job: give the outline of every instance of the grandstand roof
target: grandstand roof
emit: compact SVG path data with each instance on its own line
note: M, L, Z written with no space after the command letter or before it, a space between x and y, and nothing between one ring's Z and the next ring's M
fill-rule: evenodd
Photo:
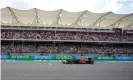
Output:
M86 10L85 11L77 12L69 12L62 9L57 10L53 11L46 11L35 8L28 10L20 10L9 7L6 7L1 9L1 24L3 25L26 26L31 26L54 27L81 27L86 28L84 27L91 28L120 28L129 29L133 29L133 13L131 14L115 14L111 12L103 13L93 13Z

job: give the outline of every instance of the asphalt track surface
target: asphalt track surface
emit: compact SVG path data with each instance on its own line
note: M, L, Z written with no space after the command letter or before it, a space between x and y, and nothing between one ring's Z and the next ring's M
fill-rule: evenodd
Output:
M82 65L78 64L72 64L74 65L67 64L63 64L59 62L51 62L51 64L50 64L47 62L2 62L1 65L1 80L133 80L133 62L97 62L93 65L87 64Z

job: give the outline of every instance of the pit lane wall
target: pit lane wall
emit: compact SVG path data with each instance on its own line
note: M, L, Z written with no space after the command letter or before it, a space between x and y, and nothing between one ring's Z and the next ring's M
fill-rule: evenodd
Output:
M22 60L27 61L42 60L71 60L78 59L82 57L88 58L92 58L96 60L94 61L133 61L133 56L15 56L17 55L13 56L1 55L1 60Z

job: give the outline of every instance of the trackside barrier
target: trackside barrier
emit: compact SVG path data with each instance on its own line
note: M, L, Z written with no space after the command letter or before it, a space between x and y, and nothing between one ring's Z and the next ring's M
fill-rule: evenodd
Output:
M95 56L74 56L74 59L78 59L83 57L87 58L91 58L95 59Z
M100 61L114 61L115 59L115 57L113 56L97 56L96 55L95 60Z
M118 61L133 61L133 56L115 56L115 60Z
M35 60L54 60L54 56L32 56L32 59Z
M74 56L54 56L54 60L73 60L74 58Z
M1 58L3 60L73 60L74 58L74 56L15 56L17 55L13 56L8 56L2 55Z
M88 58L92 58L96 60L97 61L133 61L133 56L16 56L18 55L12 56L2 55L0 56L1 60L23 60L27 61L42 60L73 60L78 59L82 57Z
M9 56L5 55L1 55L0 58L3 59L9 59Z

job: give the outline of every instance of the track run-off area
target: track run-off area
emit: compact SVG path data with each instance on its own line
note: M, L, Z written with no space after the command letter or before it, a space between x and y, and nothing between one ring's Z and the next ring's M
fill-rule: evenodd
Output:
M133 80L133 63L132 61L126 62L125 61L123 62L117 61L119 62L94 62L96 63L92 65L90 64L62 64L61 62L57 61L39 61L41 62L33 61L25 61L27 62L21 61L2 61L1 64L1 80Z

